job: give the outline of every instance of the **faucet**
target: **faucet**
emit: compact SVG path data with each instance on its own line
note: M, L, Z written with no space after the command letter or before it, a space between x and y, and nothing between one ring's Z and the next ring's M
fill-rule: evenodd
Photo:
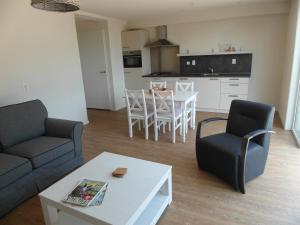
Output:
M213 74L214 73L214 69L210 66L208 69L209 73Z

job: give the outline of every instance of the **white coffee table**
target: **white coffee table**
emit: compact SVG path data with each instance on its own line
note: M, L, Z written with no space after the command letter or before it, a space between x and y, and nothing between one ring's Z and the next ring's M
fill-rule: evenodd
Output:
M40 198L46 225L82 225L91 224L98 225L102 224L123 225L141 225L156 224L162 214L166 208L172 201L172 181L171 166L161 164L105 152L87 163L39 194ZM70 205L61 202L67 195L78 183L82 178L86 178L95 180L106 181L109 183L105 197L101 206L97 206L85 208ZM128 167L128 173L122 178L115 178L111 176L111 172L118 167Z

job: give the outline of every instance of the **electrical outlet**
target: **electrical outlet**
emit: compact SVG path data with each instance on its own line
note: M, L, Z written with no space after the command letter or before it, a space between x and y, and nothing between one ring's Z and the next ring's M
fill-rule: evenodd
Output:
M195 66L196 64L196 60L192 60L192 65Z
M190 61L186 61L186 65L190 66L189 65L192 63Z
M237 60L234 58L233 60L232 58L232 63L233 65L237 64Z

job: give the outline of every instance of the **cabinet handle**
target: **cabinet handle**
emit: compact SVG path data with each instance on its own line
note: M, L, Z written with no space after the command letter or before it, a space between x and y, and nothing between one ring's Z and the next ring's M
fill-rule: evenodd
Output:
M188 80L188 78L180 78L180 80Z
M125 72L125 74L131 74L131 72Z
M229 97L236 98L240 96L237 95L229 95Z
M241 80L238 78L231 78L228 80Z
M210 78L210 80L220 80L217 78Z
M229 86L239 86L239 84L229 84Z

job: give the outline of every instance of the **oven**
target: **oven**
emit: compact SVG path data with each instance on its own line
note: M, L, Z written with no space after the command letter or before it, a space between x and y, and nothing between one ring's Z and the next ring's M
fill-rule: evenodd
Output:
M124 68L138 68L142 67L142 56L141 51L124 51L123 54L123 60Z

